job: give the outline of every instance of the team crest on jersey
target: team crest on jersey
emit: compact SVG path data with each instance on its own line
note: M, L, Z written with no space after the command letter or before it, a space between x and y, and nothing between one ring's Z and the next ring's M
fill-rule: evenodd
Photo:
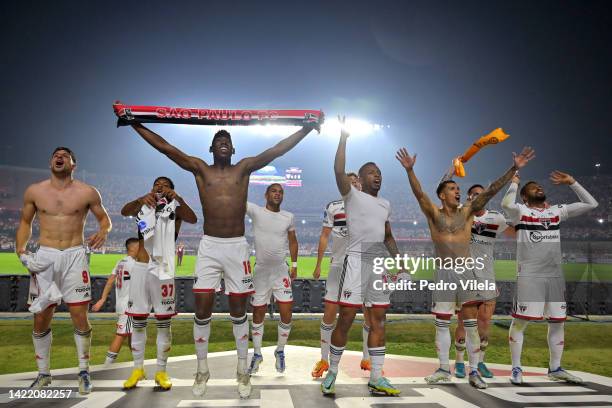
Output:
M552 219L548 218L540 218L540 222L547 230L550 225L552 221Z
M348 298L352 295L352 291L348 290L345 290L343 293L344 298Z

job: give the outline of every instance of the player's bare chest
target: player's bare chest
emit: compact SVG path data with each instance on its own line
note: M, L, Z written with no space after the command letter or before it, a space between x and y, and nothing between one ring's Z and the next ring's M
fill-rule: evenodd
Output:
M70 216L81 215L85 213L87 209L84 198L80 194L71 192L46 192L46 193L37 198L35 202L37 208L37 212L41 215L56 216Z
M205 176L200 179L199 184L205 189L210 192L215 191L240 190L248 186L248 176L245 176L242 172L235 170L230 171L209 171Z
M435 232L441 234L460 235L467 232L471 231L471 220L468 221L465 216L461 213L450 215L440 212L437 216L433 221L433 225Z

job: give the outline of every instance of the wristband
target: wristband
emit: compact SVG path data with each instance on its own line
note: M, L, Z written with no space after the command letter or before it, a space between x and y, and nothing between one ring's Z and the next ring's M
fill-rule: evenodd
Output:
M297 262L292 262L291 266L293 267L291 268L297 268L298 265Z

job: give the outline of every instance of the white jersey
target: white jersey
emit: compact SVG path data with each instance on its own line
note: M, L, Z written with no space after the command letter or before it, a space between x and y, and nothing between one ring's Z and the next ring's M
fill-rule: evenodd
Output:
M115 308L117 313L121 314L124 313L127 308L129 299L129 289L131 277L130 272L131 271L135 261L132 257L127 256L118 261L111 274L115 276L115 295L116 303Z
M288 231L295 231L294 222L294 216L292 213L282 210L278 212L274 212L249 202L247 204L247 214L252 220L255 239L256 262L261 265L278 265L284 263L287 255L288 247Z
M346 252L348 239L348 231L346 219L345 207L343 199L330 202L327 206L324 213L323 226L331 228L332 242L331 257L330 261L331 265L341 265Z
M359 190L352 186L350 190L344 198L345 208L347 217L348 237L347 254L370 258L385 256L388 254L382 245L385 237L385 223L390 220L391 208L389 201L383 198L370 195Z
M515 203L518 186L514 183L511 184L503 200L502 204L517 232L517 276L558 277L562 277L562 256L560 240L560 223L571 217L583 214L597 206L597 201L581 186L576 182L569 187L580 197L581 202L551 206L547 208L533 208L521 203Z
M175 231L176 209L180 204L175 200L168 202L166 198L162 197L157 201L157 205L155 209L151 208L146 205L142 206L136 218L138 229L139 239L143 239L145 248L150 257L150 262L155 263L158 267L149 269L149 271L163 280L169 279L173 279L175 275L175 256L176 254L175 243L177 237Z
M470 250L473 259L481 258L484 268L480 270L475 267L475 273L488 279L495 280L494 265L494 246L495 242L507 227L507 223L505 217L500 213L496 211L485 210L484 214L480 216L474 216L471 232Z

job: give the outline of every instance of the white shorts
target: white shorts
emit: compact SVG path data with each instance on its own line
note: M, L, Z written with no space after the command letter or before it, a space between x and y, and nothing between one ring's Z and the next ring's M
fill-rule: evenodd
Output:
M122 314L118 314L118 317L116 325L116 334L120 336L128 336L132 334L133 320L132 316L128 316L128 315L124 313Z
M153 263L148 263L135 262L131 272L130 287L128 305L125 315L136 317L148 317L152 308L156 318L168 318L176 315L175 306L175 296L176 288L174 279L170 279L160 280L157 274L158 266Z
M565 279L562 277L544 277L520 276L517 279L516 292L514 299L512 317L528 320L541 320L544 318L555 321L562 321L566 320L567 306L565 300Z
M340 276L342 272L343 264L331 264L325 286L325 293L324 302L334 304L338 304L338 289Z
M442 269L434 271L434 278L433 282L439 284L454 284L457 289L432 290L432 305L431 312L437 317L450 317L460 310L463 306L471 304L479 304L491 299L486 296L485 292L481 292L462 289L461 282L467 280L478 281L472 270L460 274L451 269Z
M387 282L387 275L374 273L372 264L368 262L362 262L361 257L356 255L346 255L340 275L338 289L334 301L341 306L356 307L360 307L364 305L367 307L381 307L386 308L390 306L390 299L391 291L381 284Z
M221 238L204 235L200 241L195 268L195 280L192 292L214 292L220 288L222 276L224 278L225 288L225 293L230 296L247 296L255 292L249 257L249 246L245 237Z
M277 303L293 303L291 280L289 273L289 267L285 262L279 265L273 266L255 264L254 283L255 292L251 298L251 302L252 306L263 306L268 304L271 297L273 294Z
M31 273L28 304L32 305L38 298L37 307L41 311L51 306L57 305L63 300L67 305L72 306L88 304L91 300L91 287L88 263L83 246L77 246L62 250L49 247L41 246L37 252L31 255L32 265L36 265L37 273ZM53 290L58 293L54 295L49 295ZM54 283L55 287L51 288Z

